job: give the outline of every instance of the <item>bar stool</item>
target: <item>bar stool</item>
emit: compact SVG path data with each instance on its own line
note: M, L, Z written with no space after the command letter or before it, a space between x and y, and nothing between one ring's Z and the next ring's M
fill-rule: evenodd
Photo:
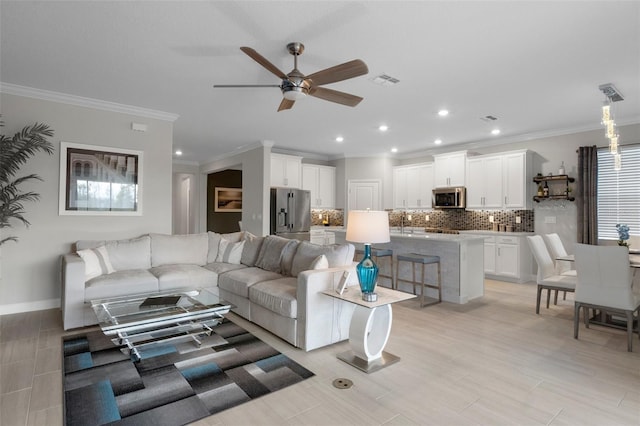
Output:
M404 253L397 255L395 288L397 289L399 283L402 282L413 284L413 293L416 294L416 284L421 285L421 296L420 307L427 306L433 304L440 303L442 299L441 268L440 257L433 255L426 255L414 253ZM437 285L425 283L425 267L430 264L437 264ZM400 266L401 262L407 262L411 264L412 274L412 280L404 279L400 278ZM425 305L424 301L425 297L425 287L439 290L438 291L438 297L437 301ZM416 264L422 264L422 273L420 281L416 281L416 275L415 268Z
M371 247L371 256L373 260L379 267L379 271L382 270L381 265L380 259L388 259L389 263L389 270L391 275L383 274L379 272L378 277L381 278L388 278L390 281L390 288L395 288L395 285L393 275L393 250L391 249L379 248ZM364 249L356 249L355 252L356 258L355 260L359 262L364 256Z

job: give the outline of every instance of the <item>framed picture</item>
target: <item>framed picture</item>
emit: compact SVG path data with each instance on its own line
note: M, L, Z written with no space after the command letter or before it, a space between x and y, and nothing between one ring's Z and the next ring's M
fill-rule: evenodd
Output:
M234 188L216 187L214 195L214 212L242 212L242 188Z
M143 152L117 148L61 142L60 163L59 215L104 215L137 216L142 215L142 174Z

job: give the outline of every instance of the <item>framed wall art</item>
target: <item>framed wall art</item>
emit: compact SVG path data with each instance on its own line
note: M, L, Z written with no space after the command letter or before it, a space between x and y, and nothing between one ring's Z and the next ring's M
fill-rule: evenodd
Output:
M131 216L142 215L142 175L143 153L139 151L108 147L61 142L60 163L59 215L118 215Z
M242 212L242 188L234 188L216 187L214 194L214 212Z

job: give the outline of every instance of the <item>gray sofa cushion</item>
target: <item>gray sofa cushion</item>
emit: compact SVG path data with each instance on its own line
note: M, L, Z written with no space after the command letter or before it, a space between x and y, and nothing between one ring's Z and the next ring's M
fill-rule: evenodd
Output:
M138 269L136 270L117 271L111 274L98 276L85 283L84 301L87 302L96 299L110 298L120 296L130 295L139 293L154 292L158 291L158 280L152 273L147 270Z
M211 287L216 285L217 274L201 266L185 264L179 265L166 265L154 267L150 269L151 273L158 278L158 286L160 291L177 288L190 288Z
M280 273L284 270L281 264L285 253L287 256L293 247L297 246L297 241L288 239L273 235L267 235L262 244L255 266L265 270Z
M250 287L249 292L249 298L251 302L261 306L284 317L293 318L297 318L297 300L296 296L297 290L297 279L292 277L285 277L280 279L260 282Z
M256 267L250 267L228 272L219 276L218 283L218 287L236 295L248 298L249 296L249 288L258 282L277 279L283 277L279 274L271 271L267 271Z
M264 237L259 237L249 232L244 232L244 240L245 242L241 258L241 263L250 267L255 266L262 244L264 240Z
M206 233L198 234L176 235L155 234L151 234L151 263L152 267L167 265L183 264L200 265L204 265L207 263L208 245L208 237Z
M310 269L313 262L318 256L323 255L327 257L328 263L330 268L335 267L344 266L352 262L353 254L349 260L350 248L348 244L339 244L324 246L313 244L307 241L302 241L299 245L293 258L291 275L296 276L302 271Z
M122 271L140 269L149 269L151 266L151 252L150 237L146 235L135 239L110 241L105 244L107 249L112 266L117 271Z
M219 275L229 271L246 268L246 266L241 264L232 264L220 262L211 262L204 266L207 269Z

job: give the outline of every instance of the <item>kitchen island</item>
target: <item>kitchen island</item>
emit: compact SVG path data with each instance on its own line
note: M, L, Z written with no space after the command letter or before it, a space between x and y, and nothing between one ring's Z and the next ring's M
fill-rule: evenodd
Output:
M440 257L442 278L442 300L453 303L462 304L484 295L484 237L479 235L449 234L416 232L412 233L397 233L391 232L390 243L374 244L375 247L392 249L394 253L394 275L397 253L418 253L428 255L435 255ZM427 283L437 283L436 267L426 267ZM346 229L332 229L331 232L335 233L335 243L345 243ZM410 265L403 262L399 272L401 276L411 278L411 272ZM413 285L401 282L398 289L402 291L413 292ZM381 274L390 275L387 262L380 262ZM433 297L438 292L427 288L426 296ZM420 279L420 270L416 265L416 279ZM380 280L381 284L387 286L388 281ZM358 248L362 249L362 244L353 244ZM418 295L421 289L417 289Z

